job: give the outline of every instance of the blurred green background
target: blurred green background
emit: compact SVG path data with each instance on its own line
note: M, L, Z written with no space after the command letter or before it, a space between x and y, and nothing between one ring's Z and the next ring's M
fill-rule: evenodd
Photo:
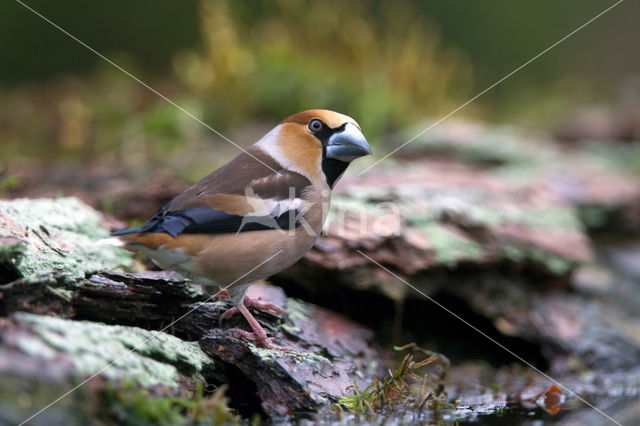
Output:
M218 0L60 1L26 0L27 4L244 147L285 116L307 108L332 108L358 119L373 144L402 142L392 135L422 120L440 118L599 13L614 2L582 0L522 2L504 1L386 1ZM6 177L19 168L99 164L125 171L144 171L164 167L187 179L195 179L238 152L222 139L13 0L0 2L0 167ZM532 128L551 128L574 109L587 104L616 102L632 87L640 69L640 56L636 54L640 3L626 1L456 114L482 120L520 124Z

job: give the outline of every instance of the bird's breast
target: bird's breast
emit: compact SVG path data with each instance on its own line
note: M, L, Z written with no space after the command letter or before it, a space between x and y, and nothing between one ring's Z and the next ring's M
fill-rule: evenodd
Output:
M240 284L266 278L290 266L306 254L312 247L317 237L317 233L310 233L301 226L292 230L276 230L243 232L236 234L223 234L208 237L202 244L202 249L194 258L194 274L202 276L212 280L221 285L226 285L236 281Z

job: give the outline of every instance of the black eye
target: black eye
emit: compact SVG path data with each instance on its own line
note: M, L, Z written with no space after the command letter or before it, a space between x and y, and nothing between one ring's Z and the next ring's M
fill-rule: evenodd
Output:
M317 119L314 119L309 122L308 127L312 132L316 132L321 130L323 127L323 123L321 120Z

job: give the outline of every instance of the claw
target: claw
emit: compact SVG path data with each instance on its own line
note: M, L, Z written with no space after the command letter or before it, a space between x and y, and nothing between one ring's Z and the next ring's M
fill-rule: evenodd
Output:
M221 325L223 321L232 317L239 311L238 307L232 307L223 313L219 318L219 325Z
M284 310L278 306L269 302L265 302L259 299L245 296L243 302L245 307L251 307L259 309L265 311L269 311L277 315L280 315L284 313ZM223 321L228 319L232 317L239 312L239 307L232 307L223 313L219 318L219 324L222 324Z
M270 311L276 315L280 315L284 313L284 310L278 306L274 304L269 302L265 302L260 299L256 298L252 298L245 295L244 302L245 306L249 307L253 307L258 309Z
M253 316L248 309L246 305L247 303L247 298L245 298L245 303L230 309L221 315L220 320L221 321L234 315L235 313L240 312L245 318L253 331L249 332L242 330L233 330L236 336L248 339L254 341L260 346L271 349L290 352L291 350L279 346L273 343L273 341L267 335L264 329ZM249 302L250 306L251 304L253 302ZM283 311L279 308L280 312Z
M234 329L233 332L238 338L244 338L254 342L260 346L269 349L281 351L286 352L292 352L292 350L275 344L266 334L259 333L255 331L254 332L250 332L243 330L238 329Z

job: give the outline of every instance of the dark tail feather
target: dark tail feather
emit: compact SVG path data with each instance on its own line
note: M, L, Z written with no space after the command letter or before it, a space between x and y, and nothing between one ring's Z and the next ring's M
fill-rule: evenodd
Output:
M135 233L144 232L142 225L137 227L135 227L117 231L111 232L111 236L118 236L130 234Z
M115 231L111 233L111 236L119 236L136 233L153 232L158 222L161 222L168 207L165 206L157 212L154 216L141 226L134 227L122 230Z

